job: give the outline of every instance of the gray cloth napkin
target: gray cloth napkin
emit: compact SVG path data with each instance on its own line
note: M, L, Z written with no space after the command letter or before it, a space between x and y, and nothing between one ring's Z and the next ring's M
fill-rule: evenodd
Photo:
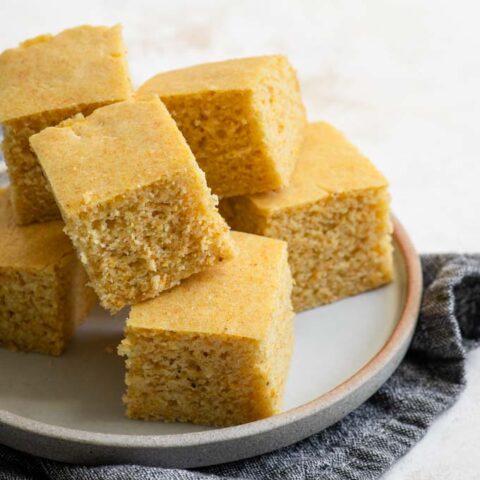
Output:
M193 470L167 469L132 465L98 466L68 465L33 457L0 445L0 479L37 479L124 480L136 478L143 480L172 479L281 479L285 480L308 479L374 479L379 477L399 458L424 436L429 426L437 416L453 404L465 385L465 368L466 352L478 344L480 337L480 255L453 255L427 255L422 257L425 290L419 322L411 347L401 365L391 378L363 405L332 427L301 442L269 454L228 464Z

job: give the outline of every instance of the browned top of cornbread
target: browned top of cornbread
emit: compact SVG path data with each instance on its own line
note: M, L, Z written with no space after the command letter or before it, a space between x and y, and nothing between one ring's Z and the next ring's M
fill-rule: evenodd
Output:
M73 247L69 239L63 232L63 222L57 221L20 227L16 225L13 212L10 203L7 189L0 189L0 267L20 268L25 269L40 270L54 264L64 256L73 252Z
M48 128L30 138L30 142L53 188L57 202L64 213L73 213L84 205L96 203L137 188L148 185L165 175L176 172L182 175L203 175L182 135L162 102L155 95L141 100L133 99L100 108L87 117L79 116L64 122L57 127Z
M180 69L158 74L147 81L139 88L138 94L156 94L162 96L180 95L210 91L244 90L255 87L260 78L271 68L281 62L288 62L287 58L281 55L264 56L234 59L218 62L202 64Z
M251 195L250 199L258 208L266 210L276 210L317 201L331 194L341 194L346 192L365 189L385 187L389 184L386 179L367 158L363 155L337 130L326 122L309 123L306 130L305 137L298 161L289 186L278 191Z
M22 43L18 48L5 50L0 56L0 122L8 121L52 111L94 104L108 103L125 99L129 96L131 88L125 57L125 50L122 39L120 26L106 27L83 26L66 30L55 36L43 35Z
M282 241L244 233L232 232L238 252L236 257L186 279L178 286L163 293L155 299L133 306L126 327L150 331L161 330L235 336L257 339L263 338L273 318L274 311L278 311L278 290L284 283L284 275L289 273L285 268L287 261L287 243Z

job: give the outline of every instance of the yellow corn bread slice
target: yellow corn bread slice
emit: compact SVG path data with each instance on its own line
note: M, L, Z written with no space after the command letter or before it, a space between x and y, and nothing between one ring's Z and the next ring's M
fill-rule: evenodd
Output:
M342 134L325 122L309 124L296 169L289 187L273 192L225 199L221 200L220 211L233 229L254 233L287 241L289 246L289 260L295 282L292 299L295 311L300 311L356 294L389 282L392 278L392 255L391 236L392 228L390 217L388 185L386 180L367 158L348 142Z
M138 94L155 94L160 96L174 118L196 157L201 168L205 171L208 184L218 196L234 196L271 190L287 185L296 162L306 121L297 78L294 70L283 55L268 56L237 59L205 64L159 74L140 87Z
M54 355L58 355L63 352L77 325L84 319L96 299L92 290L86 286L87 276L76 256L71 242L63 232L63 222L57 221L21 227L16 225L7 190L1 188L0 193L0 345L13 350L31 351Z
M132 307L119 353L127 357L126 392L124 399L129 417L139 419L189 422L222 426L240 424L279 413L293 345L293 314L290 297L292 281L287 259L287 247L285 242L248 234L232 232L238 251L237 257L193 276L157 298Z
M60 219L60 214L34 154L30 148L28 140L30 136L79 112L89 114L99 106L126 99L130 95L131 89L120 27L101 27L83 26L67 30L55 36L45 35L24 42L17 48L7 50L0 55L0 121L3 125L4 133L3 150L11 182L11 196L18 224L25 224Z
M175 285L182 279L232 255L233 249L228 227L216 209L216 198L211 195L206 183L204 174L199 168L187 144L167 110L156 96L140 100L129 100L100 108L88 117L69 120L56 127L50 127L31 137L30 141L49 182L66 224L66 230L77 250L103 306L113 311L156 296L162 291Z

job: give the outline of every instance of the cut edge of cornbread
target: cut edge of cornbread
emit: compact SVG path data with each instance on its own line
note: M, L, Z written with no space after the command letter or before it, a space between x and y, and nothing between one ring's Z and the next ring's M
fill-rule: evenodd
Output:
M125 356L127 369L126 380L127 390L124 396L127 416L135 419L189 422L220 426L235 425L267 417L280 412L284 388L293 347L293 314L290 298L292 282L285 246L281 261L277 265L277 278L272 278L272 282L278 282L268 327L264 329L249 329L243 336L240 330L220 332L216 327L208 333L209 326L205 325L204 331L179 330L158 328L144 319L135 321L136 311L141 305L133 307L125 331L125 338L119 346L119 354ZM163 312L161 296L149 302L149 306L158 305L160 315L169 313ZM205 276L201 274L187 280L192 287L196 281L204 281ZM241 250L243 241L236 234L235 238ZM162 295L175 295L175 289ZM222 322L221 318L213 318L214 323ZM215 271L222 270L222 266L217 266ZM249 301L245 297L237 301Z
M75 329L83 321L95 302L96 298L92 290L86 286L87 278L85 272L73 252L63 258L56 264L44 269L33 269L6 267L0 267L0 345L12 351L34 352L58 356L64 352Z
M184 188L180 179L176 182L162 180L143 186L139 191L131 191L91 206L87 205L75 216L66 218L66 231L79 253L80 258L89 274L91 283L98 295L103 306L115 313L127 304L134 304L156 296L164 290L173 287L183 279L207 267L231 257L235 250L230 238L228 226L218 214L215 197L210 197L206 203L192 206L189 198L192 192ZM131 235L126 235L134 221L137 226L143 222L144 228L131 230ZM120 278L121 270L129 272L128 278ZM155 273L161 265L163 273ZM194 207L200 208L201 212L193 211Z
M295 284L292 302L296 311L302 311L320 305L329 303L379 287L393 280L393 264L391 236L392 232L389 203L390 197L386 188L377 188L369 190L357 191L350 194L333 195L306 208L288 213L279 213L273 216L265 231L266 235L276 236L287 222L302 223L309 233L298 239L298 232L292 232L289 240L292 245L290 252L290 261L295 274ZM310 250L307 244L319 239L322 245ZM306 246L307 252L303 250Z
M279 176L266 151L257 117L258 115L253 106L253 91L234 90L236 91L206 92L197 94L167 97L161 97L186 139L200 166L206 175L208 184L214 193L220 196L229 196L252 192L268 190L279 185Z
M299 82L295 70L284 55L270 57L270 61L273 66L264 68L253 94L253 105L260 118L258 125L261 130L266 155L270 157L270 161L277 175L277 181L267 190L273 190L288 186L298 158L304 135L305 128L307 124L305 109L301 98Z

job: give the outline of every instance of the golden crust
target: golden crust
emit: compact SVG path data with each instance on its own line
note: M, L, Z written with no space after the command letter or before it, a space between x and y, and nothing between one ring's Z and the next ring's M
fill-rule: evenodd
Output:
M125 99L130 95L131 87L125 57L125 48L121 38L121 26L105 27L81 26L60 32L57 36L43 35L24 42L18 47L4 51L0 56L0 122L6 122L54 111L77 110L92 104L105 104Z
M158 74L147 81L139 88L138 93L142 95L147 94L159 94L163 96L169 96L191 94L192 92L199 93L210 91L216 91L247 90L255 88L260 78L280 60L287 61L283 55L272 55L270 56L263 56L233 59L217 62L213 62L196 65Z
M236 232L231 232L238 251L234 258L216 265L185 280L181 284L170 290L162 293L158 298L133 306L127 324L127 329L158 330L164 331L191 332L224 336L235 336L254 339L262 339L267 331L277 302L277 294L284 277L283 269L287 262L287 246L285 242L255 235Z
M332 194L340 194L359 190L380 188L388 186L388 181L365 156L361 153L337 130L326 122L316 122L308 125L298 161L289 186L277 191L253 195L249 197L252 203L258 208L269 211L274 211L306 204L320 200Z
M192 169L194 175L200 178L204 175L198 167L192 154L185 141L165 107L157 97L151 97L138 100L129 100L97 109L87 118L80 116L62 123L57 127L47 128L30 138L30 142L52 186L57 202L66 215L77 212L82 206L96 203L110 199L126 191L146 186L173 171L181 173L184 169Z

